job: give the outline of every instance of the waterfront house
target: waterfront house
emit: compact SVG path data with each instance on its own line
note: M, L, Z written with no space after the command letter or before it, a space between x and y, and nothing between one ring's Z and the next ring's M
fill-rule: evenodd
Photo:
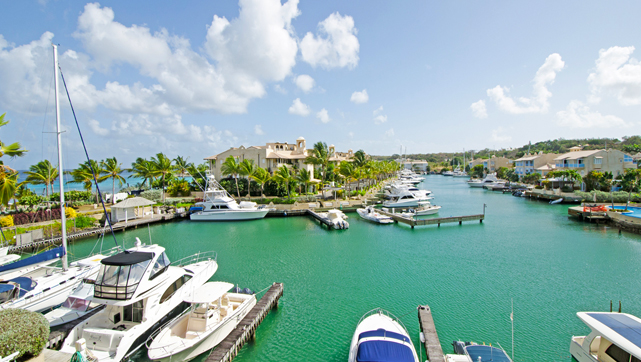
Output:
M556 170L576 170L583 178L590 172L594 170L602 172L611 172L615 177L624 173L626 169L637 167L632 157L624 152L614 149L588 150L584 151L579 147L573 147L570 152L564 154L559 156L554 159Z
M237 162L241 162L246 159L251 159L257 167L265 169L271 174L282 166L292 167L295 165L300 169L307 169L313 176L314 166L310 164L306 164L305 160L312 152L306 148L306 142L303 137L299 137L295 143L280 142L268 143L263 146L237 147L233 147L216 155L204 158L209 163L210 172L219 180L223 178L221 167L225 160L230 156L236 158ZM328 147L331 156L330 161L336 162L347 161L351 161L354 155L351 149L346 152L336 152L333 144Z
M554 159L560 155L551 153L545 154L540 152L536 154L527 154L522 157L518 159L514 160L515 174L519 176L519 178L538 171L537 169L541 168L549 163L554 163ZM551 170L547 169L546 174Z
M470 161L468 165L470 169L477 165L483 165L483 168L487 170L488 173L494 173L501 167L511 168L513 161L505 157L497 157L494 155L488 159L478 159Z
M416 171L424 172L427 170L428 162L423 160L413 160L408 159L404 160L399 161L403 166L404 170L405 169Z

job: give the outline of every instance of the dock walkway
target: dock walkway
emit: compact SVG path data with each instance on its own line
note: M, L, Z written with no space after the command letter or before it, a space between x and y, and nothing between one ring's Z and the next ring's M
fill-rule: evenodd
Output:
M422 305L418 307L418 316L420 327L424 337L424 345L427 356L427 360L431 362L445 362L445 358L443 353L430 309L429 305Z
M237 326L212 352L206 359L205 362L229 362L236 356L246 341L250 339L254 339L257 327L263 320L269 311L273 308L277 308L279 299L283 294L283 283L274 283L253 308Z
M403 216L398 213L392 213L388 211L378 210L382 214L390 217L397 223L402 223L410 225L412 229L416 226L433 225L438 225L439 227L443 223L451 223L458 222L460 226L464 221L478 221L482 223L485 217L485 214L479 214L460 216L445 217L437 218L415 219L413 217L409 217Z

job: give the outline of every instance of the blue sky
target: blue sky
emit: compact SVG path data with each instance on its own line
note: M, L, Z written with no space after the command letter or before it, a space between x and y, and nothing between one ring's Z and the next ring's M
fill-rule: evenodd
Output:
M4 3L0 37L0 109L12 123L2 129L2 141L20 141L30 152L26 157L8 162L22 169L44 158L56 161L55 136L50 133L54 127L51 41L59 45L60 60L92 159L116 156L126 166L138 156L148 157L158 152L186 156L197 163L232 146L261 145L269 141L292 142L299 136L336 145L337 150L358 149L377 155L397 153L402 144L410 153L517 147L527 143L556 138L619 137L641 133L638 116L641 105L641 86L639 2L539 1L535 2L493 1L293 1L263 0L166 2L152 1L90 3L78 1L30 0ZM67 102L62 103L65 168L84 161Z

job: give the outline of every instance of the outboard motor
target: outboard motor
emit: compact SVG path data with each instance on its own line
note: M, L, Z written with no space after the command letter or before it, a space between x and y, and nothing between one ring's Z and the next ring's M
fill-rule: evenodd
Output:
M244 288L242 291L242 293L250 295L252 295L255 293L249 288Z
M457 354L461 355L465 355L466 353L465 349L466 343L461 341L454 341L452 344L454 348L454 352Z

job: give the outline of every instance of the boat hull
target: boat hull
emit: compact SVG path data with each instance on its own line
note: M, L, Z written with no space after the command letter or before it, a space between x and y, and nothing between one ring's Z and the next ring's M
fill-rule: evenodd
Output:
M581 339L586 337L573 337L571 341L570 348L570 352L572 356L576 361L581 362L597 362L598 360L591 355L588 351L584 350L581 344L578 343L584 341Z
M190 215L190 220L197 221L234 221L251 220L260 219L264 218L269 211L268 209L261 209L259 210L247 210L225 211L210 212L202 211L194 213Z

